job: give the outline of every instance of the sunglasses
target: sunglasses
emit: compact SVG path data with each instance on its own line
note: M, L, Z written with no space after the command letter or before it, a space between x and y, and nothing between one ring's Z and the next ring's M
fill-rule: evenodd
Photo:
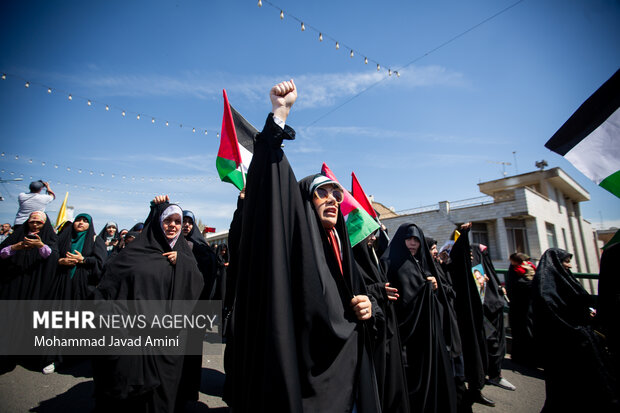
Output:
M335 188L328 190L327 188L323 187L319 187L314 192L316 197L321 200L327 199L330 193L331 193L337 204L338 204L342 203L343 199L343 193L340 189L336 188Z

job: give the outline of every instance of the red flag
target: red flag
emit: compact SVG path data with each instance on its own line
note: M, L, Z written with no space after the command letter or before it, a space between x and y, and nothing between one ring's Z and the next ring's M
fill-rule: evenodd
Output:
M376 211L373 208L371 203L363 190L356 177L353 171L352 173L352 192L351 190L353 196L365 210L367 212L373 217L377 219Z
M221 134L221 139L218 157L220 157L235 161L237 168L242 162L242 161L235 127L233 117L227 95L225 88L223 91L224 103L224 110Z
M204 227L203 233L214 233L216 232L216 228L212 227Z

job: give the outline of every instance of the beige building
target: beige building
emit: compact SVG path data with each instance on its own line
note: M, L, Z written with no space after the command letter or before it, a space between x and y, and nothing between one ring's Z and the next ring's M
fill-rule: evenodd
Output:
M536 264L544 251L551 247L558 247L573 253L573 272L599 273L599 261L597 240L591 224L581 217L580 203L590 199L589 193L560 168L556 167L548 170L541 170L478 184L480 192L486 196L453 202L443 201L435 205L398 212L392 217L380 217L383 223L392 235L401 223L412 222L420 226L425 233L437 239L440 246L450 237L457 224L472 221L471 241L487 245L496 268L507 268L509 264L509 255L514 252L523 252L531 256Z

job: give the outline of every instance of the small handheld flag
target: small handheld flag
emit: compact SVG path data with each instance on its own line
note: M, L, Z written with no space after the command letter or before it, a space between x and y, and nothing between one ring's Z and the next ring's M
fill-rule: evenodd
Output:
M379 224L370 216L353 196L345 189L343 202L340 205L340 209L345 218L351 246L354 246L363 240L380 227ZM321 170L323 174L334 181L338 182L334 174L324 162Z
M245 177L252 159L253 145L253 139L258 133L257 129L255 128L236 111L229 103L226 91L223 89L224 105L224 110L219 150L216 160L216 167L221 180L233 184L241 191L245 185Z
M55 227L57 231L66 220L67 222L67 215L66 210L68 197L68 193L67 191L63 202L59 210L55 226Z

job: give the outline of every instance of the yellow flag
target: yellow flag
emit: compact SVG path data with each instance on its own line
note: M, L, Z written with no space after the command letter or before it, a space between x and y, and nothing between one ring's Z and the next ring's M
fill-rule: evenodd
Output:
M454 241L456 242L460 236L460 232L457 230L455 230L454 237Z
M63 202L60 208L56 222L56 230L67 220L66 217L66 209L68 196L68 192L67 191Z

